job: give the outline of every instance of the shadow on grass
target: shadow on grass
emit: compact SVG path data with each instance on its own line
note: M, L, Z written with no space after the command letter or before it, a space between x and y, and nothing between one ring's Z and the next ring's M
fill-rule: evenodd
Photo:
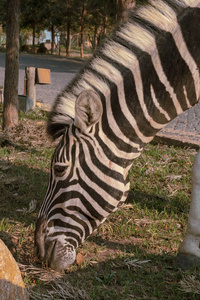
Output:
M7 218L14 221L23 223L26 227L35 221L37 215L45 194L48 182L48 173L44 172L37 168L32 168L25 165L17 165L4 160L0 160L0 178L1 176L0 187L1 200L0 207L0 223L3 219ZM35 212L29 214L24 211L29 208L29 203L33 200L37 200L37 206ZM25 210L23 211L19 211L17 210Z
M25 223L26 225L34 221L33 216L17 212L18 209L28 208L30 201L37 200L37 206L35 216L38 212L43 200L46 190L48 182L49 173L35 167L29 167L26 165L16 165L4 160L0 160L0 175L1 179L0 184L1 201L0 206L0 221L4 218L8 218ZM149 210L156 210L160 213L165 211L171 214L188 213L189 209L189 203L175 197L161 197L157 195L153 195L138 191L130 190L126 203L138 204L142 209L145 208ZM16 150L23 151L27 151L27 147L20 147L17 145L12 145ZM41 155L40 151L33 148L30 152L34 155Z
M138 191L130 190L129 194L127 198L126 203L138 204L142 209L146 209L151 210L149 211L155 210L159 213L165 212L169 214L169 215L182 214L188 214L190 205L187 198L185 197L184 199L179 197L173 196L170 197L164 196L163 197L155 194L149 194L144 192Z

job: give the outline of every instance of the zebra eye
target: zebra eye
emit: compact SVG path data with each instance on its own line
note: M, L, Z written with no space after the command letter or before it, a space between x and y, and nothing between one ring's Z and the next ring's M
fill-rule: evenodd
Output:
M54 167L55 175L60 177L64 175L67 169L67 166L65 165L56 165L55 163Z

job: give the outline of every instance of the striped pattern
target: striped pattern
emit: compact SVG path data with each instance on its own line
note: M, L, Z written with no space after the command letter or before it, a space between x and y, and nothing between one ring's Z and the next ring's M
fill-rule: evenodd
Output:
M75 249L114 211L125 201L129 189L128 172L134 159L139 156L144 146L152 140L156 133L175 117L198 102L200 83L200 50L199 46L200 34L199 28L200 22L200 0L150 0L148 5L136 8L130 15L129 20L115 29L111 37L94 56L66 89L56 99L49 118L48 131L55 139L62 134L62 138L54 154L49 182L49 186L39 214L39 219L36 231L36 247L40 256L48 261L50 265L57 269L64 268L75 258ZM88 91L88 99L94 96L101 103L102 111L97 121L84 127L76 126L78 117L75 104L83 91ZM83 117L80 122L86 124L85 117L94 109L88 105L80 108L80 113ZM49 251L42 251L44 244L49 244ZM94 116L99 111L95 107ZM42 234L41 225L45 227Z

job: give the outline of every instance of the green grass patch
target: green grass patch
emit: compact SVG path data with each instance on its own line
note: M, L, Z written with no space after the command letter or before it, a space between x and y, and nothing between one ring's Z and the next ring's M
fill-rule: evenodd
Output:
M0 142L0 192L1 196L0 207L0 237L7 245L21 266L22 273L25 284L35 292L33 299L42 299L41 294L47 295L49 291L55 292L58 283L66 290L71 291L71 298L65 299L93 299L97 300L110 299L199 299L198 289L191 289L188 293L181 288L180 281L186 278L186 282L199 285L200 275L198 269L187 271L182 271L173 266L173 260L177 253L178 246L185 233L190 202L191 188L191 170L196 150L171 147L163 145L148 145L139 158L135 160L130 171L131 189L126 203L116 212L111 215L108 219L78 250L85 260L79 265L74 264L67 270L66 274L59 275L43 266L34 255L34 232L37 215L45 194L48 182L50 162L54 149L52 142L47 136L45 130L46 114L39 110L28 114L20 114L20 125L12 133L9 140L1 131ZM36 209L32 212L28 213L29 203L33 200L37 201ZM57 297L54 293L54 299L64 299Z

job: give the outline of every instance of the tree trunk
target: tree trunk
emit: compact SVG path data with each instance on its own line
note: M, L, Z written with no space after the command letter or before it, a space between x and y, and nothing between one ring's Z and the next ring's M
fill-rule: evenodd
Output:
M99 25L95 24L94 34L93 47L93 51L95 51L97 46L97 36L98 26Z
M117 21L121 20L122 19L123 11L123 0L118 0L117 13Z
M66 49L66 56L70 56L70 38L71 24L70 20L68 20L67 23L67 34Z
M52 23L51 30L51 35L52 39L51 46L51 54L53 54L55 41L55 35L54 26Z
M35 34L36 36L35 31L35 23L33 23L33 29L32 27L33 31L32 36L33 39L32 44L32 48L34 54L35 52Z
M80 40L80 55L82 59L84 56L83 47L83 43L84 27L84 19L85 7L83 2L83 5L81 17L81 25Z
M104 15L103 20L103 26L102 39L105 39L107 31L107 24L106 23L107 17L108 16Z
M124 20L127 18L127 10L133 8L135 6L136 0L118 0L117 15L117 21Z
M106 5L104 2L104 9L103 22L103 26L102 39L105 39L107 31L107 16L106 9Z
M18 125L18 82L19 60L19 24L20 4L20 0L7 0L7 12L6 35L6 59L5 72L4 95L4 99L3 122L3 130L6 130L10 128L14 127Z

